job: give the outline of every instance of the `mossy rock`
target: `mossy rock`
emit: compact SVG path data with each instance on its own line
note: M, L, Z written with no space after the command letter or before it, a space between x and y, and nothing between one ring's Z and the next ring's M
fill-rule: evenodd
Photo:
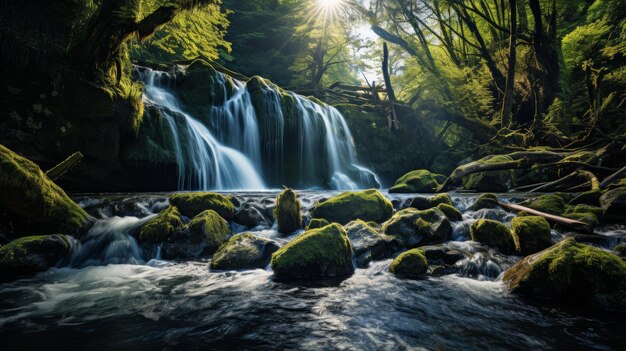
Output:
M613 222L626 223L626 187L621 187L605 192L600 198L600 207L602 208L605 218L609 221Z
M515 172L512 170L502 170L498 171L490 171L473 173L463 177L463 188L470 190L475 190L481 192L506 192L515 182ZM479 160L478 163L493 164L509 162L514 161L511 157L506 155L496 155L485 157Z
M435 207L437 208L443 212L450 221L460 221L463 219L462 214L460 211L453 206L445 203L440 204Z
M279 246L272 240L256 236L250 233L236 234L216 251L211 260L211 269L220 270L237 270L263 268L269 264L272 254L278 250Z
M534 298L569 304L577 307L586 306L605 311L613 311L626 312L626 263L614 254L595 247L581 244L570 238L563 241L543 251L527 257L506 271L503 276L503 280L513 293L524 295Z
M336 222L324 227L310 230L303 233L282 247L272 255L271 267L278 279L289 279L342 276L353 274L354 270L352 263L352 249L351 244L343 227Z
M515 217L511 223L511 230L516 247L516 251L523 255L527 255L535 253L545 249L552 245L551 238L551 229L549 224L545 218L538 216L525 216L521 217Z
M290 233L301 228L302 226L302 218L301 214L300 203L297 199L296 194L292 189L286 189L279 194L276 201L276 205L274 209L274 217L276 221L279 233Z
M421 250L416 248L416 249L409 250L402 253L392 261L390 268L390 272L401 277L408 277L413 278L422 276L428 271L428 262L424 254Z
M233 220L237 223L244 225L249 228L253 228L260 225L264 225L269 226L271 221L266 218L263 210L249 203L247 203L242 205L235 215Z
M53 235L33 236L27 236L14 240L0 248L0 281L9 281L22 276L32 275L32 274L43 271L56 264L68 254L70 249L70 241L66 236L58 234Z
M593 228L599 226L600 221L596 215L592 213L588 212L578 212L574 213L563 214L563 217L575 220L586 224ZM558 224L554 227L559 230L564 230L562 229L566 228Z
M603 211L600 207L584 204L579 204L574 206L567 206L564 214L563 215L564 217L580 221L587 224L592 227L598 227L603 216Z
M232 220L236 209L230 199L222 195L210 192L189 192L187 193L183 193L175 194L170 197L170 204L177 207L181 214L189 218L193 218L205 210L213 210L226 220Z
M214 210L206 210L193 218L188 225L191 236L197 238L203 238L204 242L203 247L205 248L204 253L211 254L215 252L225 241L227 237L232 233L227 221L223 218Z
M626 244L622 243L614 247L613 250L614 251L620 256L622 257L626 257Z
M308 224L306 228L306 230L314 229L323 227L328 225L331 223L326 220L322 218L313 218Z
M427 198L425 197L416 197L412 199L409 207L415 208L419 210L425 210L431 208L436 207L441 204L447 204L453 207L453 203L451 198L448 194L442 193Z
M365 221L374 221L378 223L384 222L392 216L393 212L393 206L389 200L383 196L381 192L375 189L368 190L344 192L318 204L312 211L313 218L323 218L331 222L336 222L340 224L346 224L351 221L357 219L361 219Z
M144 224L138 231L138 238L140 242L155 244L161 243L167 241L172 236L181 230L184 226L179 212L177 208L173 206L170 206L162 211L156 216Z
M579 204L577 205L571 206L571 205L566 207L565 214L576 213L591 213L595 215L596 217L601 218L603 215L603 211L601 207L584 204Z
M503 254L512 254L516 252L516 244L511 232L508 227L498 221L486 219L479 219L470 226L470 232L472 240L493 247L498 248Z
M599 205L599 200L602 194L602 190L590 190L579 194L572 199L569 203L569 205L573 205L584 204L596 206Z
M370 261L386 258L390 256L395 252L401 248L393 238L379 233L377 229L369 224L361 220L355 220L344 226L349 239L351 243L353 252L357 266L362 268L367 266Z
M535 210L550 214L557 215L562 215L565 210L565 204L563 198L559 196L554 194L548 195L543 195L528 201L527 206Z
M477 199L475 203L471 205L468 209L472 211L476 211L482 209L493 209L498 207L498 201L496 195L491 193L484 193L486 194L481 194Z
M388 221L383 224L382 230L384 234L396 237L399 242L407 248L411 248L416 246L425 244L443 242L449 238L452 228L448 219L444 213L437 208L433 208L425 210L419 210L412 208L407 208L395 213Z
M414 170L405 174L398 179L393 186L389 189L389 193L430 193L435 192L440 185L445 181L446 177L442 175L432 173L427 170L421 169L419 170Z
M33 162L13 152L0 144L0 188L3 192L0 196L0 206L10 214L18 232L36 232L44 234L62 233L73 234L83 227L91 217L77 204L69 198L63 190L47 177L43 171Z

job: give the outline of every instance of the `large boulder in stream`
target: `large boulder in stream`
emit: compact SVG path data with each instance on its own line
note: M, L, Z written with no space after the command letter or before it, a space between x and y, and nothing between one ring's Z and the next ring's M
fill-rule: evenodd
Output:
M509 228L503 224L497 221L488 219L479 219L470 225L470 232L472 240L493 247L498 248L503 254L511 254L516 253L516 243L512 234Z
M187 192L175 194L170 197L170 204L177 207L181 214L189 218L193 218L205 210L212 210L218 213L222 217L227 220L232 220L235 212L235 206L230 200L230 199L222 195L210 192Z
M567 304L578 307L584 306L606 311L613 311L626 312L626 263L613 253L594 247L578 243L572 238L563 241L545 250L527 257L506 271L502 278L513 293L544 300L550 300L560 304Z
M236 234L224 244L219 249L213 256L211 260L211 269L220 270L236 270L262 268L266 267L270 262L273 253L279 249L279 246L272 240L256 236L250 233Z
M81 207L69 198L63 190L47 177L45 173L33 162L13 152L0 144L0 188L2 192L0 196L0 210L6 211L14 224L18 233L33 232L44 234L62 233L73 234L87 223L90 217Z
M389 187L389 193L430 193L435 192L440 185L446 180L446 177L440 174L436 174L424 169L420 169L418 170L414 170L407 173L400 177L390 189Z
M353 220L360 219L364 221L373 221L379 223L384 222L392 216L394 210L391 202L379 191L375 189L368 190L344 192L318 204L312 211L313 218L322 218L332 222L336 222L340 224L346 224Z
M414 208L407 208L395 213L388 221L383 224L382 231L387 235L393 236L403 245L408 248L431 243L438 243L447 240L450 235L452 229L449 221L445 214L438 208L433 208L425 210L418 210Z
M352 262L352 246L343 227L336 223L320 228L308 230L286 244L273 254L271 261L271 267L276 277L280 279L290 279L343 276L352 274L354 270Z
M444 193L440 193L429 197L423 197L419 196L412 199L410 203L409 207L415 208L419 210L425 210L431 208L436 207L442 204L446 204L452 206L454 205L451 198L448 194Z
M390 272L398 276L412 278L420 277L426 273L428 269L428 262L424 254L421 250L416 248L416 249L409 250L402 253L393 260L390 266Z
M273 213L277 224L278 231L282 233L290 233L301 228L302 226L302 218L301 214L300 203L297 199L296 194L292 189L286 189L278 195Z
M538 216L524 216L512 218L511 226L511 231L516 247L516 251L523 255L527 255L546 249L552 245L551 236L551 229L549 223L545 218Z
M527 207L546 213L560 216L565 210L565 203L562 197L558 195L554 194L550 194L546 195L543 195L528 201L525 204Z
M626 187L621 187L605 192L600 198L600 205L602 209L607 220L615 222L626 222Z
M151 219L138 229L137 236L141 243L158 244L166 241L176 233L182 229L184 225L179 212L177 208L173 206L170 206L157 215Z
M23 237L10 242L6 245L0 247L0 281L8 281L19 277L33 274L38 272L43 271L56 264L68 254L71 246L70 241L65 235L54 234L56 235L31 236Z
M362 268L367 266L371 260L374 260L386 258L401 249L400 244L391 237L379 233L376 228L361 220L355 220L344 226L349 239L351 243L357 266Z
M206 210L194 217L188 224L189 231L191 236L203 242L204 254L213 254L224 243L226 239L231 233L230 227L227 221L223 218L214 210Z

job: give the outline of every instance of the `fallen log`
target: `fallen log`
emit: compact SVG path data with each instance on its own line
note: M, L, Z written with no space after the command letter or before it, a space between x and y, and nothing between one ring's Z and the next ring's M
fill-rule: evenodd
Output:
M570 228L577 232L592 234L594 233L593 227L585 223L571 219L538 211L528 207L516 204L505 203L498 200L498 205L505 208L517 211L523 211L533 215L540 216L545 218L550 221Z
M604 189L610 185L610 184L626 175L626 166L625 166L620 169L614 173L604 179L599 185L599 189Z
M52 168L45 172L47 176L50 180L54 181L61 177L80 163L84 156L81 152L75 152L63 161Z

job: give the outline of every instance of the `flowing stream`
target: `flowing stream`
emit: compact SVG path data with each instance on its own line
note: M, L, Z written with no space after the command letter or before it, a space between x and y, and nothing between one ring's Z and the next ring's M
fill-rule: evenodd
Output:
M469 240L469 225L477 218L493 218L508 223L513 215L501 209L465 210L476 199L475 195L452 195L456 207L462 210L464 220L455 223L453 238L443 246L464 252L465 258L456 263L454 274L417 280L398 279L388 271L391 259L373 262L346 279L300 282L276 282L269 268L246 271L216 272L208 268L210 258L180 262L161 260L159 250L145 252L129 233L168 205L167 196L158 194L79 196L76 201L99 220L81 242L74 242L71 258L57 267L32 277L0 285L0 338L5 350L47 348L62 345L64 349L130 349L134 350L177 349L255 349L291 349L324 350L330 349L391 350L417 349L576 349L622 350L626 342L626 324L623 320L587 314L583 311L572 312L529 302L510 295L497 277L520 258L508 256ZM271 212L276 192L237 192L232 194L240 205L251 204ZM270 224L248 229L233 222L233 232L249 231L275 240L282 245L297 235L282 238ZM317 200L335 194L328 191L299 191L305 219ZM607 237L606 248L626 237L626 227L612 226L599 229ZM411 196L388 195L398 209L406 206ZM553 231L553 241L561 240L561 234Z

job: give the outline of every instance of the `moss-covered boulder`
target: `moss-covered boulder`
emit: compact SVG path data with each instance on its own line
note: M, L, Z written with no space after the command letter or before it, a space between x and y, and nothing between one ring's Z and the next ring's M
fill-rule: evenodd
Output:
M33 274L38 272L43 271L56 264L68 254L70 249L70 240L64 235L54 234L56 235L30 236L22 237L0 247L0 281L9 281L19 277Z
M578 307L587 306L607 311L614 310L626 313L626 263L614 254L594 247L578 243L573 239L567 239L545 250L527 257L506 271L503 276L503 280L508 286L512 292L534 298L551 300L557 303L567 303Z
M439 174L435 174L423 169L414 170L405 174L399 178L389 190L390 193L430 193L435 192L440 185L445 181L446 177Z
M503 253L508 254L512 254L516 252L516 245L511 232L508 227L498 221L486 219L479 219L470 226L470 232L472 240L493 247L497 248Z
M170 197L170 204L177 207L181 214L189 218L193 218L205 210L212 210L218 213L222 217L227 220L232 220L235 212L235 207L229 198L222 195L210 192L188 192L175 194Z
M250 233L236 234L231 238L214 253L210 265L211 269L220 270L236 270L262 268L266 267L270 262L272 254L278 250L279 246L272 240L256 236Z
M324 277L343 276L352 274L354 270L352 263L352 248L344 228L336 222L322 228L313 229L305 232L286 244L273 254L271 261L271 267L278 279L291 279L313 277Z
M440 204L435 207L437 208L443 212L450 221L460 221L464 218L462 218L462 213L457 209L453 206L445 203Z
M198 239L202 238L204 251L205 254L212 254L224 243L227 237L231 234L231 230L227 221L223 218L214 210L206 210L197 215L189 222L188 226L191 236Z
M614 247L613 250L614 251L620 256L622 257L626 257L626 244L622 243Z
M601 218L603 218L603 212L600 207L584 204L579 204L574 206L566 206L565 213L564 211L563 217L574 219L587 224L592 227L597 227L600 223Z
M554 194L550 194L548 195L543 195L536 198L530 200L526 202L527 207L546 213L560 216L565 210L565 204L563 199L561 196Z
M408 208L397 212L387 221L383 224L382 231L387 235L394 236L403 245L409 249L418 245L441 242L447 240L451 232L451 226L449 221L445 214L437 208L433 208L426 210L419 210L412 208Z
M292 189L286 189L279 194L276 201L276 205L274 209L274 217L276 221L279 233L290 233L301 228L302 226L302 219L300 207L300 203L297 199L296 194Z
M365 221L374 221L379 223L383 222L391 217L394 210L390 201L383 196L381 192L375 189L368 190L344 192L318 204L312 211L313 218L322 218L332 222L336 222L340 224L346 224L352 220L361 219Z
M416 249L409 250L402 253L392 261L390 268L390 272L401 277L408 277L413 278L422 276L428 271L428 262L424 254L421 250L416 248Z
M486 194L482 194L477 198L476 202L469 207L468 210L475 211L477 211L481 209L490 209L497 208L498 206L498 202L497 198L494 194L490 193L484 193Z
M591 190L584 192L577 195L569 202L569 205L573 205L584 204L596 206L599 204L599 199L602 194L602 190Z
M626 187L621 187L605 192L600 198L600 205L604 213L605 218L609 221L622 223L626 222Z
M552 246L551 237L551 230L549 224L545 218L538 216L524 216L522 217L515 217L511 223L511 230L516 247L516 251L523 255L527 255L538 252Z
M314 218L312 219L311 219L306 228L306 230L314 229L324 227L330 224L331 223L322 218Z
M515 182L515 172L512 170L502 170L500 171L490 171L473 173L463 177L463 188L470 190L475 190L481 192L504 192L510 189ZM513 159L506 155L496 155L482 158L479 162L489 164L504 163L513 161Z
M453 206L452 198L446 193L440 193L442 194L437 194L433 196L427 197L416 197L411 200L409 207L415 208L419 210L425 210L431 208L436 207L441 204L445 204Z
M62 233L73 234L87 223L90 217L81 207L69 198L63 190L47 177L43 171L34 163L27 159L18 155L0 144L0 187L1 191L0 198L0 209L6 211L14 224L18 233L35 232L45 234Z
M395 238L380 234L378 230L362 220L354 220L343 227L345 229L352 246L353 253L358 267L366 267L370 261L389 257L389 256L401 248L394 239Z
M173 206L170 206L140 227L138 231L137 236L140 242L145 243L156 244L167 241L171 237L178 232L181 231L184 226L181 216L177 208Z

